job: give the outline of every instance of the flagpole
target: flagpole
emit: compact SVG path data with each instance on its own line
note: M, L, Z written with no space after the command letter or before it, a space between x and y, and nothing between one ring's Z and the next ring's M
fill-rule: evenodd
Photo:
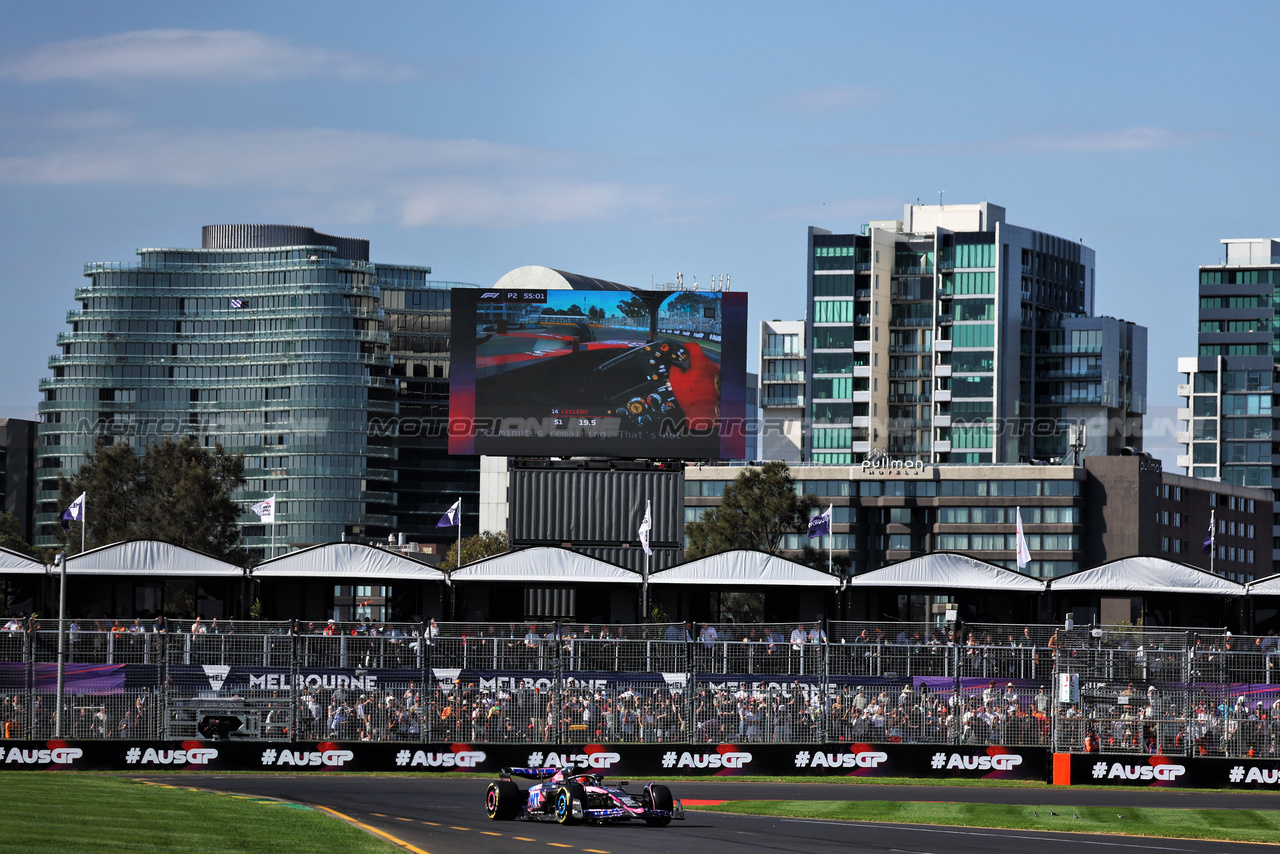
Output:
M462 522L461 518L462 514L462 497L459 495L458 502L457 540L457 559L455 562L455 569L460 568L462 564L461 540Z
M81 505L81 554L83 554L85 547L85 530L87 526L87 489Z
M1216 556L1216 517L1215 519L1216 510L1211 509L1210 544L1210 572L1214 573L1214 560Z
M834 538L832 530L833 520L832 506L829 506L828 511L828 565L828 573L833 575L833 542Z

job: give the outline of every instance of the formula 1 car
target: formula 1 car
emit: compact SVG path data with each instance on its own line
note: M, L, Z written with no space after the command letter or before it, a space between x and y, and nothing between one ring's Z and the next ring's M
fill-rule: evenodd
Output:
M542 768L503 768L500 780L489 784L486 799L486 813L491 820L510 820L521 818L571 824L586 822L602 824L640 819L650 826L667 826L673 819L684 820L685 814L681 801L673 799L667 786L649 782L637 796L624 790L625 782L607 786L598 774L577 773L572 769ZM513 776L538 781L524 791L512 780Z

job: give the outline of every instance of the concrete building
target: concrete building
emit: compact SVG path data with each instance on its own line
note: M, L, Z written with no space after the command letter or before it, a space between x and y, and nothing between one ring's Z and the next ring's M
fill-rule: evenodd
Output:
M806 460L844 466L884 454L894 459L939 463L1010 463L1065 456L1073 440L1069 425L1086 420L1087 451L1141 446L1140 423L1145 407L1145 329L1130 323L1094 319L1094 252L1084 244L1007 223L1004 208L984 202L976 205L905 205L903 220L871 221L857 234L836 234L817 228L809 229L807 302L810 336L806 341Z
M760 323L759 446L758 457L748 459L775 460L797 463L802 460L805 401L805 321L775 321Z
M839 562L857 574L932 552L958 552L1011 569L1016 568L1016 518L1020 511L1032 560L1021 572L1039 578L1052 578L1128 556L1156 556L1208 569L1211 557L1202 550L1212 510L1219 529L1213 571L1241 583L1269 574L1271 493L1164 473L1159 460L1142 454L1087 457L1080 466L1008 465L940 465L867 462L860 466L795 466L790 471L804 493L833 508L832 535L812 540L804 533L788 534L783 547L794 558L808 545L824 553L830 548ZM694 521L715 505L742 467L702 465L684 471L685 521Z
M144 446L170 436L195 436L204 445L244 453L247 484L234 497L246 507L272 494L277 497L276 549L352 538L381 541L396 533L450 539L456 531L436 532L435 521L462 494L478 492L478 459L450 459L444 454L446 423L430 426L448 393L448 289L457 285L428 281L429 268L370 263L368 240L325 235L305 226L219 225L204 227L201 248L140 249L138 264L96 263L85 265L88 284L75 290L80 307L69 314L50 365L54 375L42 381L37 466L37 544L53 545L52 531L60 512L57 475L75 473L97 437ZM250 554L264 558L273 533L247 511L241 527ZM463 530L475 532L475 502L464 508ZM408 432L399 416L407 416L418 429Z

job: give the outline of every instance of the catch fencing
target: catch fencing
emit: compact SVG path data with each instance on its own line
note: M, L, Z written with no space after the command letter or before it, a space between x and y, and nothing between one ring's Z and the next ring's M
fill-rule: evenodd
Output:
M1052 747L1056 751L1202 756L1276 756L1280 754L1280 654L1274 637L1235 637L1222 630L1083 627L879 623L586 625L554 622L411 624L171 621L166 624L72 624L66 634L62 713L57 714L57 622L29 621L22 631L0 632L0 734L3 738L328 740L537 744L768 743L899 743Z

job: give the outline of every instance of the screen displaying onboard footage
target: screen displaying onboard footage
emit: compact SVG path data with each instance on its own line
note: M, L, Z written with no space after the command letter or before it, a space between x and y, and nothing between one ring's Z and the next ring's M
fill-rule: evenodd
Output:
M747 294L680 291L576 290L508 291L453 289L451 299L450 453L507 456L599 456L633 459L740 459L745 455Z

